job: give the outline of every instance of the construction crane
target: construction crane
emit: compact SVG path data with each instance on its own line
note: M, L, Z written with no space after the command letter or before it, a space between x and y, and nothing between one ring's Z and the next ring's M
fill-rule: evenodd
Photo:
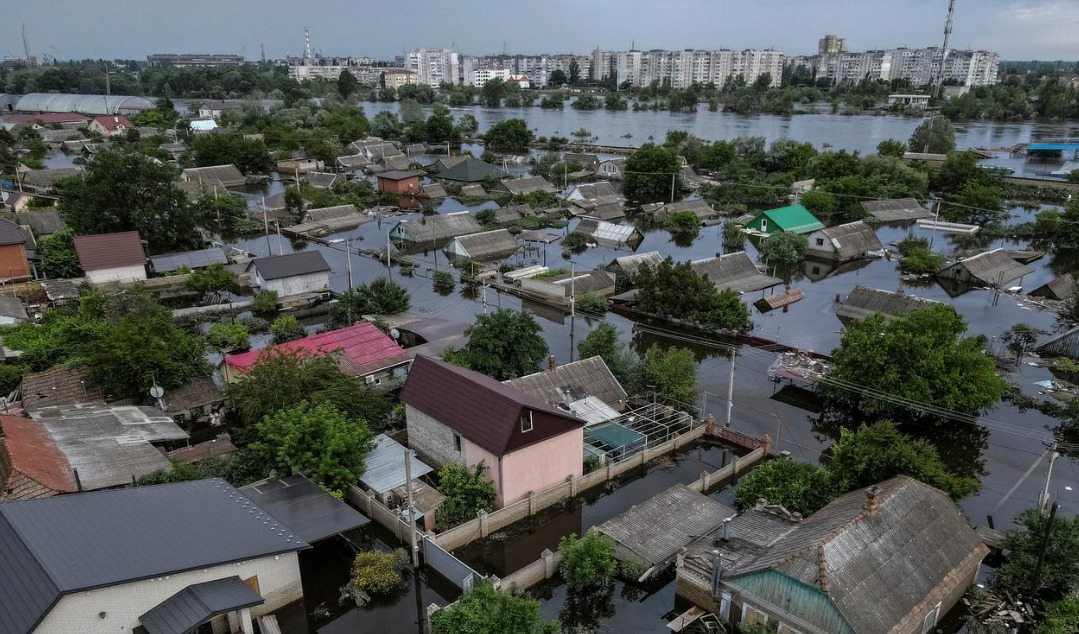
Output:
M34 59L31 54L26 31L25 23L22 23L21 33L27 67L31 67L36 66Z
M931 82L934 88L933 98L939 99L941 92L945 71L951 32L952 34L955 4L956 0L949 0L949 7L945 26L943 48L941 52L941 61L933 82ZM928 153L932 136L934 115L929 112L928 106L925 113L928 118L928 129L923 152Z

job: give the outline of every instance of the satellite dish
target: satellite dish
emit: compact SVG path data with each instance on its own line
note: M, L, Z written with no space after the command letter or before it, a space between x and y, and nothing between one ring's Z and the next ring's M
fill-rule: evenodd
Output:
M400 337L400 333L398 329L394 328L392 329L391 329L389 334L390 334L393 339L397 339Z
M153 398L158 399L162 397L164 393L164 389L159 386L155 385L150 389L149 393Z

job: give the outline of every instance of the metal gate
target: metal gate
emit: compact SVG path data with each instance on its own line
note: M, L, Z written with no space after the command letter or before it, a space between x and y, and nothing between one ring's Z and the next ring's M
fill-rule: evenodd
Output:
M475 579L483 579L483 575L476 572L463 562L450 553L441 548L428 537L424 535L423 544L423 553L425 563L430 566L465 592L469 591L472 587Z

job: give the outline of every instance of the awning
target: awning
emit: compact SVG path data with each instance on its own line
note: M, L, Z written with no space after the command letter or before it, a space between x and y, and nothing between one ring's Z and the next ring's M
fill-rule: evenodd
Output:
M218 615L263 604L264 600L261 596L237 576L188 586L138 618L147 634L185 634Z
M367 517L324 491L315 483L301 476L292 476L284 479L242 487L240 491L252 501L308 543L313 543L371 523Z

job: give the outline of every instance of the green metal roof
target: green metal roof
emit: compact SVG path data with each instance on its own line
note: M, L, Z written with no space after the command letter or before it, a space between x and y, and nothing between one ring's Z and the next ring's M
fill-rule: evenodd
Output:
M824 228L824 224L817 219L803 206L798 204L785 207L764 211L751 221L748 227L769 233L773 230L762 230L760 226L761 219L765 217L779 230L800 234L809 233Z

